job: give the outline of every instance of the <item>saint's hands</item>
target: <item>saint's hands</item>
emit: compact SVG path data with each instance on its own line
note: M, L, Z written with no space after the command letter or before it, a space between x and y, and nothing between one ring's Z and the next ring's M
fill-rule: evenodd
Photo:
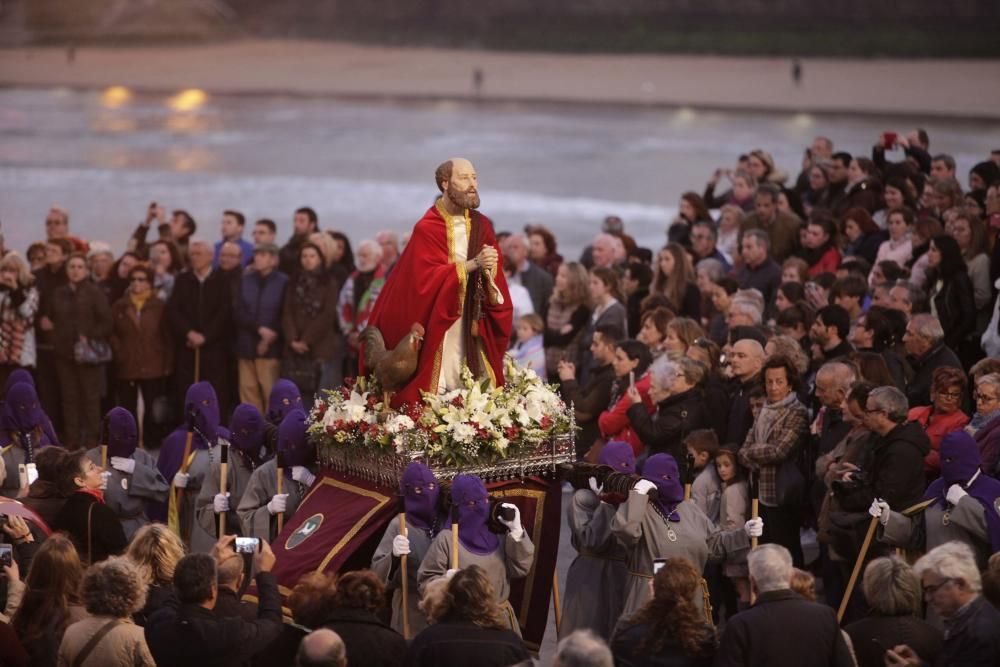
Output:
M477 264L485 270L489 272L492 272L496 270L498 262L498 253L494 247L487 245L482 248L476 258Z

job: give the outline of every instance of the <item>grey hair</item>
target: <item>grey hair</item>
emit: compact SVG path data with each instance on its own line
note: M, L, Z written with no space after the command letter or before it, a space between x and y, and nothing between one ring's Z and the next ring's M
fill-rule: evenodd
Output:
M924 573L930 572L944 579L962 579L971 591L978 593L982 590L981 576L972 549L968 544L957 541L949 541L931 550L918 560L913 568L916 575L922 577Z
M869 393L869 399L874 405L876 409L885 411L889 419L899 424L903 423L907 420L908 412L908 401L906 397L898 388L890 386L882 386L874 389Z
M737 290L732 296L732 300L748 301L754 304L761 311L765 310L765 300L762 293L758 290L754 288Z
M862 585L865 598L874 611L881 615L888 616L915 615L920 611L922 593L919 578L907 562L896 556L876 558L869 563L864 572Z
M911 319L911 323L916 334L928 341L935 344L944 339L944 332L939 319L930 314L924 313L915 315Z
M689 358L685 356L678 359L674 362L677 367L678 374L684 376L688 383L697 386L703 384L707 370L705 366L700 362Z
M661 356L653 362L649 369L651 383L655 384L662 389L667 389L671 388L675 379L679 372L678 364L664 356Z
M713 240L717 240L718 234L715 223L711 221L707 220L698 220L692 224L692 229L696 227L703 227L709 231Z
M365 239L360 242L357 247L357 252L359 252L366 247L371 248L375 256L376 261L380 261L383 255L383 251L381 245L372 239Z
M996 392L1000 395L1000 373L990 373L980 377L975 384L976 388L978 389L980 385L987 385L993 387Z
M754 325L758 325L762 323L763 314L756 304L751 301L744 299L740 299L738 300L733 300L730 305L730 310L735 310L749 316Z
M204 237L193 237L189 239L188 244L189 249L194 247L200 245L204 246L210 250L214 251L214 247L212 243Z
M757 590L761 593L789 588L793 572L793 564L790 552L783 546L774 543L761 545L756 549L750 551L747 557L750 577L754 580Z
M609 247L614 248L614 243L617 237L613 235L608 233L603 232L598 234L594 237L592 241L592 245L596 245L599 243L606 243Z
M340 636L333 630L326 628L321 628L311 632L302 639L298 648L295 665L299 667L339 667L346 663L347 654L345 644Z
M851 387L858 379L856 371L852 366L836 361L828 362L821 366L817 374L828 375L833 381L837 385L837 389L843 390L845 395L849 392Z
M575 630L558 643L557 652L553 665L560 667L614 667L614 661L611 651L605 641L589 630Z
M708 275L709 279L714 282L721 278L725 273L725 267L718 259L710 258L705 258L696 263L696 271L704 270Z
M116 556L91 565L84 575L81 592L87 612L92 615L116 618L127 618L144 606L146 599L146 589L143 578L139 570L131 560L123 556Z
M754 238L758 244L761 244L769 250L771 244L769 235L766 231L759 229L750 229L743 233L743 238Z

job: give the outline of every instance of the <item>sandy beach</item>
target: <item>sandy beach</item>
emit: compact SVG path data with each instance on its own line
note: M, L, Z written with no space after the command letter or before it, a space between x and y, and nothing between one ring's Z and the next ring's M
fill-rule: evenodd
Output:
M710 109L844 113L947 118L1000 118L1000 61L948 60L873 60L805 59L801 86L793 85L788 58L744 58L650 55L572 55L375 47L333 42L249 40L214 45L78 48L71 62L66 48L38 47L0 50L0 86L99 88L118 84L145 91L170 91L197 87L216 94L324 95L363 99L464 99L474 97L471 72L479 67L484 75L481 97L494 101L582 103L612 105L687 106L700 110Z

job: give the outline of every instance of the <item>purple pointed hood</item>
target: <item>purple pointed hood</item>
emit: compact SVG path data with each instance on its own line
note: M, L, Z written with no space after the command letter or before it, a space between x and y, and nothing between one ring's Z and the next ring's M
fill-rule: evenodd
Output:
M12 385L6 395L0 415L0 447L15 443L26 451L29 463L34 457L34 451L45 446L58 444L49 419L42 408L33 384L23 382ZM16 433L17 437L12 436Z
M230 432L229 441L233 448L241 453L255 467L261 463L260 457L266 434L265 426L266 422L256 407L250 404L242 403L236 407L233 413L229 428Z
M651 499L659 508L664 516L672 520L680 520L675 514L676 507L684 498L684 489L681 482L679 470L676 460L670 454L660 453L649 457L645 463L642 473L643 478L656 484L658 495L657 499Z
M474 553L482 555L494 552L499 544L499 538L489 530L488 525L490 508L489 497L483 480L475 475L459 475L454 479L451 490L452 504L457 509L459 538L464 546Z
M404 470L400 484L400 491L403 498L404 506L408 521L417 527L425 530L433 528L437 522L438 514L438 504L440 489L438 482L430 468L420 462L411 462Z
M993 552L1000 551L1000 516L996 508L997 499L1000 498L1000 481L981 472L981 457L977 442L972 436L963 430L948 433L942 440L940 448L940 456L942 476L930 484L924 496L925 500L935 499L935 503L947 508L947 491L954 484L960 484L968 494L979 502L985 509L985 518Z
M307 435L306 414L299 408L291 412L284 418L278 428L277 452L281 458L281 462L284 467L286 476L290 476L292 468L296 466L309 466L315 463L315 452L314 447Z
M635 456L631 446L627 442L621 441L610 441L602 449L598 458L598 463L612 468L617 472L631 474L635 473Z
M215 390L209 382L201 381L190 386L186 392L185 401L185 422L188 428L194 428L196 436L193 441L193 448L198 449L210 448L215 445L219 433L220 421L220 412L218 399Z
M102 430L100 442L108 446L108 457L118 457L129 458L136 451L138 440L138 430L135 418L128 410L120 407L115 407L106 414L102 422Z
M297 409L305 411L300 391L294 383L287 379L279 379L273 386L268 401L266 419L274 425L279 425L291 411Z
M30 372L22 368L18 368L13 370L6 380L4 388L4 393L5 397L7 394L14 385L21 383L26 383L35 388L34 380Z

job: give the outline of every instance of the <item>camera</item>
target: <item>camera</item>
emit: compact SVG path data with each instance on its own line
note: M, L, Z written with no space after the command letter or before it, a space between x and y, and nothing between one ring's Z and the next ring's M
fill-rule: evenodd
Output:
M501 522L501 518L505 521L513 521L515 514L513 508L503 507L503 501L492 498L490 498L490 506L489 519L487 524L490 531L496 534L503 534L509 531L507 526Z
M236 537L234 544L234 551L239 554L254 554L258 551L261 539L253 537Z
M0 545L0 566L10 567L13 562L12 552L13 548L11 544L4 543Z

